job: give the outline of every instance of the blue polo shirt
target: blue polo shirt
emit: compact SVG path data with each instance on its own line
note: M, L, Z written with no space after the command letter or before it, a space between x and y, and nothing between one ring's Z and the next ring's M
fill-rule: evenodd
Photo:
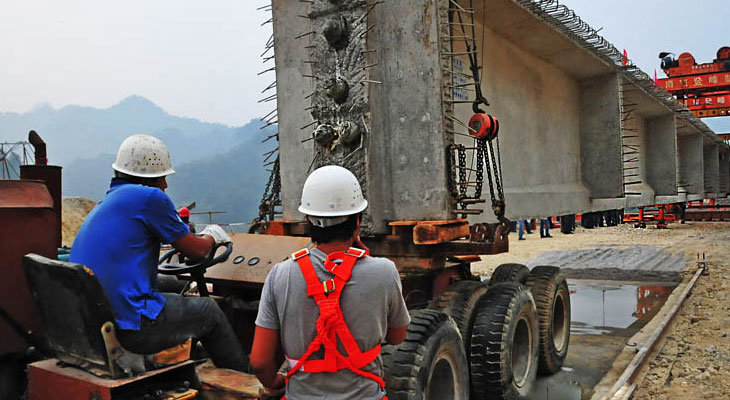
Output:
M187 225L181 221L170 198L160 189L129 183L116 177L111 183L109 191L86 218L76 237L71 250L70 261L82 264L90 268L104 288L109 298L116 322L120 329L139 330L142 316L154 320L164 306L164 299L156 290L158 261L161 243L173 243L189 233Z

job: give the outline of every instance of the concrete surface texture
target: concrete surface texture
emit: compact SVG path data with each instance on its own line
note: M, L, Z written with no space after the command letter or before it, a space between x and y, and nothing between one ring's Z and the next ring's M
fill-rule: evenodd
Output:
M663 196L676 196L678 191L677 182L676 132L675 119L673 115L669 114L649 120L647 124L646 157L647 168L646 173L646 181L655 191L656 195Z
M474 146L466 127L475 93L463 38L472 36L470 13L457 10L471 6L468 0L406 0L371 4L356 0L302 2L273 0L283 205L285 219L300 219L297 209L302 182L312 167L332 162L355 170L371 202L365 229L370 233L386 233L388 220L453 219L455 208L448 180L457 178L449 163L451 142ZM486 111L499 117L501 128L499 142L508 218L541 217L653 204L659 201L683 201L698 196L727 194L730 184L730 160L719 156L730 149L703 124L689 115L652 85L650 78L622 65L614 53L597 51L593 44L600 36L584 39L573 33L536 2L525 0L495 0L475 3L474 43L481 69L481 88L491 105ZM339 137L331 144L312 139L314 130L323 123L332 126L336 135L343 136L342 124L347 121L357 126L362 137L348 145ZM336 50L322 35L331 22L342 22L350 31L347 45ZM327 82L338 77L348 80L352 93L340 104L327 97ZM494 220L487 201L478 220ZM472 153L466 161L474 167Z
M441 90L442 74L439 55L442 51L439 30L444 21L440 19L439 13L442 2L416 0L403 0L395 2L384 2L373 9L368 22L373 28L368 38L368 48L376 51L371 61L378 64L372 68L373 79L383 84L369 84L372 112L371 141L368 150L368 172L372 205L369 211L375 222L374 228L378 232L388 232L385 220L412 220L449 219L452 214L447 181L446 146L454 140L446 134Z
M730 192L730 151L721 147L718 157L719 175L719 182L718 197L726 197Z
M719 190L719 147L714 143L706 141L703 147L703 154L704 182L705 198L716 198Z
M702 138L699 133L687 132L678 137L678 153L680 182L680 186L689 201L701 199L704 197L704 175L702 142Z

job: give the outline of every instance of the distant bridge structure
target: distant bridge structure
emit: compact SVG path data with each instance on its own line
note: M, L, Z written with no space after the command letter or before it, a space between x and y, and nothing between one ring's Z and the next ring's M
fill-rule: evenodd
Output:
M33 146L28 142L23 141L19 142L0 142L0 179L18 179L20 175L19 170L20 165L25 165L32 164L35 156Z

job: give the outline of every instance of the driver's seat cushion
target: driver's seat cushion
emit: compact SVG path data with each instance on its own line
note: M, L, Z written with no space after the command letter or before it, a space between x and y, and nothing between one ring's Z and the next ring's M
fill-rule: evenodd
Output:
M63 362L80 367L98 376L116 378L144 372L144 364L141 360L141 356L127 351L121 346L116 338L113 322L114 318L110 303L103 288L90 269L80 264L49 259L35 254L27 254L23 260L23 265L32 294L42 317L45 334L50 346L56 353L56 357ZM170 350L164 350L159 358L155 355L151 357L154 364L162 366L184 361L190 357L190 340Z

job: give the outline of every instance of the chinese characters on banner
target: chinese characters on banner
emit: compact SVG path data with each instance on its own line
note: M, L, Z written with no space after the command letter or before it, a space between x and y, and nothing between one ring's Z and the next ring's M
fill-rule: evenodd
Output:
M677 90L682 90L704 88L708 88L716 86L730 86L730 73L718 73L692 77L672 78L667 78L658 80L659 85L670 91Z

